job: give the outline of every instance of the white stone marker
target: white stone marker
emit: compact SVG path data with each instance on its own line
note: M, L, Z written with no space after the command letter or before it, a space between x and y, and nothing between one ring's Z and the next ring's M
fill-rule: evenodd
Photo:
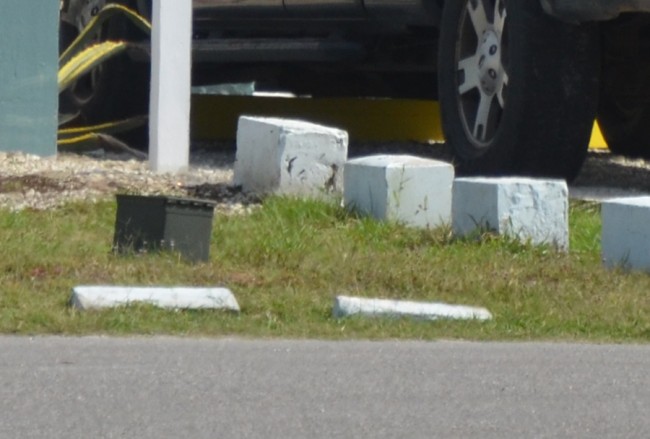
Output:
M191 64L192 0L153 0L153 10L151 62L152 73L151 77L149 147L149 165L154 172L177 172L186 169L189 163L189 128L191 89Z
M623 198L613 199L603 202L601 207L602 225L602 256L605 266L610 267L620 266L624 268L650 271L650 195L641 197Z
M445 319L486 320L492 319L492 314L485 308L472 307L439 303L416 302L341 296L336 296L332 314L337 318L359 315L370 317L410 317L429 320Z
M287 119L241 116L238 123L236 160L234 167L234 182L250 192L292 195L317 196L341 192L343 180L342 174L344 165L347 158L348 136L346 131L302 121Z
M382 220L396 221L414 227L432 228L451 223L452 187L454 176L454 167L449 163L406 155L374 155L350 160L346 163L344 177L344 202L346 207Z
M232 292L226 288L156 287L131 287L109 286L78 286L73 288L71 302L74 307L82 310L118 307L136 303L144 303L167 309L221 309L239 312L240 308Z
M473 233L478 229L487 229L502 235L507 235L536 244L550 244L565 252L569 247L568 210L568 189L565 181L522 178L477 178L457 178L454 183L452 216L454 235L463 236Z

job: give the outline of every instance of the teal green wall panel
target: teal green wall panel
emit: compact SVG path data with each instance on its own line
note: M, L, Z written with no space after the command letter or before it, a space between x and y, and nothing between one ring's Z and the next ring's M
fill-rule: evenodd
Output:
M54 155L56 151L56 136L58 104L58 93L56 81L58 59L58 24L59 0L0 0L0 151L21 151L41 155Z

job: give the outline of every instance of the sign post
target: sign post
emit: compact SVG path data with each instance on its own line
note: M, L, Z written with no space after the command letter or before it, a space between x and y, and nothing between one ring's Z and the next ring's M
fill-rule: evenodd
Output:
M191 78L192 0L154 0L152 15L152 64L150 110L149 164L152 170L159 173L183 171L189 164Z

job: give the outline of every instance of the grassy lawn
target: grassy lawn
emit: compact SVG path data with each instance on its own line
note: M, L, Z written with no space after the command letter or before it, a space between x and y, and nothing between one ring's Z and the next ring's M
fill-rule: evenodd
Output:
M420 231L352 216L332 204L271 198L251 216L215 217L210 263L191 265L172 253L118 256L111 252L116 203L78 204L51 211L0 212L0 333L37 334L159 334L303 338L374 338L436 339L443 338L520 340L524 339L650 342L650 275L603 269L600 262L600 215L597 205L573 204L571 210L571 253L562 255L549 248L535 247L488 235L462 240L452 238L448 230ZM83 284L227 286L234 292L243 310L240 315L209 311L163 311L145 305L100 312L77 312L68 306L72 286ZM490 322L415 321L404 319L334 319L331 315L333 299L336 294L437 301L487 307L496 318Z

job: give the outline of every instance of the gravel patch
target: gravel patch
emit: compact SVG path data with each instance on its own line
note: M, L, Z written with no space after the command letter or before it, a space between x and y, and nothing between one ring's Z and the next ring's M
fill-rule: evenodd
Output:
M95 202L112 198L118 193L131 193L145 195L164 195L210 199L218 201L217 210L223 213L244 213L260 202L257 197L244 193L238 188L231 186L234 152L222 148L209 151L201 149L192 152L189 170L176 174L158 174L149 170L147 161L136 159L127 154L106 153L99 151L83 154L61 153L54 157L45 158L20 152L0 153L0 207L12 210L54 208L73 201Z
M148 162L129 155L99 151L81 154L66 152L47 158L16 152L0 152L0 207L12 210L33 209L51 209L73 201L95 202L112 198L118 193L131 193L145 195L166 195L205 199L217 202L217 212L228 214L239 214L248 212L260 203L259 197L242 192L241 188L232 186L233 166L235 155L234 142L212 142L194 145L191 154L189 170L176 174L158 174L148 170ZM572 196L589 199L600 199L618 196L650 194L650 162L638 159L629 159L604 152L591 151L581 173L571 187ZM350 145L349 156L354 157L370 154L410 154L449 161L452 157L445 145L438 144L432 145L413 142L365 142Z

